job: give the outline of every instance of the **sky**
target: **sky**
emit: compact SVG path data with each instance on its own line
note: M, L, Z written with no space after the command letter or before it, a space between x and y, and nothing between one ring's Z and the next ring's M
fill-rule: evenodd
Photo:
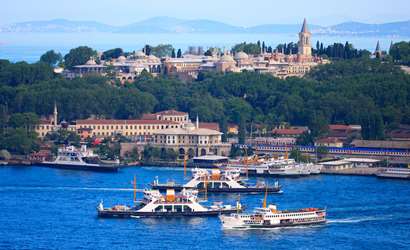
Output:
M410 0L308 0L293 0L289 1L277 0L205 0L201 1L193 0L80 0L1 0L0 17L0 24L8 24L16 22L62 18L72 20L91 20L113 25L124 25L157 16L167 16L185 19L208 19L225 22L233 25L248 26L263 24L291 24L300 23L305 16L311 24L331 25L347 21L355 21L371 23L377 23L410 20Z

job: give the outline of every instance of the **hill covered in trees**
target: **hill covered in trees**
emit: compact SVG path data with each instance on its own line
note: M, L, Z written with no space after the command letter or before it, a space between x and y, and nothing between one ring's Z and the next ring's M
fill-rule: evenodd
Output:
M11 63L1 60L0 67L0 120L4 126L11 114L32 112L40 116L47 116L52 114L54 102L58 103L61 118L69 121L94 115L99 117L125 119L130 118L138 118L144 113L169 109L176 109L189 112L193 116L199 115L201 121L218 121L223 129L228 122L252 124L263 124L268 127L283 122L289 122L296 125L308 125L316 136L321 134L330 123L362 124L364 138L383 138L383 131L386 126L394 127L401 123L410 125L410 78L391 62L364 58L336 61L330 64L317 67L305 78L290 78L283 80L268 75L251 72L219 74L201 74L197 81L186 83L173 78L162 77L154 78L145 72L136 81L125 86L113 86L107 83L108 79L101 77L93 77L70 80L62 79L52 73L52 68L41 63L35 64Z

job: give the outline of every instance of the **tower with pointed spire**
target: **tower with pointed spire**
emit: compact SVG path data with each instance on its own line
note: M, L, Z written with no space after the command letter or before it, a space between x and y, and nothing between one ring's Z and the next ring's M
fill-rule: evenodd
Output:
M54 117L53 121L54 127L57 127L58 123L58 114L56 102L54 104Z
M311 34L308 29L307 24L306 18L305 17L301 31L299 34L298 50L298 54L301 55L306 56L310 56L312 55L311 38Z
M380 47L380 43L381 42L377 41L376 50L375 48L374 56L377 58L381 58L382 54L382 52Z

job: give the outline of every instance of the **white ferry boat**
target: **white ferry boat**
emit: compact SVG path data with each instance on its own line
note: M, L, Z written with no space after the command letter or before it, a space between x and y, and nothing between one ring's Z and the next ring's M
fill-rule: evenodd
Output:
M84 144L79 151L74 146L70 146L58 149L58 154L56 159L52 162L48 161L43 161L40 165L49 167L54 168L68 169L75 170L96 171L109 172L114 172L118 171L119 165L119 161L114 164L107 164L102 162L97 155L93 154L93 152L88 150Z
M214 169L210 171L203 169L194 169L192 179L184 185L179 185L174 182L168 182L164 184L159 183L157 178L151 185L153 189L157 189L163 191L170 188L177 190L188 189L193 189L202 190L206 189L207 192L224 193L261 193L266 191L270 193L282 193L281 188L277 181L274 186L269 186L264 183L257 183L256 185L252 186L247 185L240 176L240 172L236 170L227 170L223 171Z
M277 159L270 159L256 162L251 164L231 165L230 168L235 168L240 169L242 175L259 176L265 176L288 177L296 177L307 176L313 174L320 174L321 170L321 166L311 163L298 163L293 159L288 159L285 157L281 157Z
M239 214L239 213L228 215L223 215L219 216L222 223L223 228L228 229L262 229L282 227L288 227L304 225L322 224L326 222L326 210L317 208L308 208L290 211L285 210L281 211L277 209L276 205L269 205L268 207L264 206L264 207L255 209L254 214Z
M146 190L144 193L144 199L137 205L133 207L123 205L119 205L109 208L104 208L102 201L97 208L98 217L119 218L160 217L172 217L195 216L217 216L221 214L230 214L236 212L242 212L242 206L238 201L236 206L228 205L224 205L221 203L207 207L198 203L197 194L197 190L189 190L183 189L180 194L176 195L174 189L167 189L166 195L162 195L158 190Z
M382 178L401 179L405 179L410 180L410 168L381 168L376 174L376 176Z

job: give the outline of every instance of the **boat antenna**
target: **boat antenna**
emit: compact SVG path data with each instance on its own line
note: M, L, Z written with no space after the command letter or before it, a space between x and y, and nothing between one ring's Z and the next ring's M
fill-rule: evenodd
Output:
M245 168L246 174L246 178L247 180L249 176L248 171L249 173L248 168L248 159L247 148L245 145L244 149L245 155Z
M184 154L184 164L183 162L184 166L184 177L186 177L186 176L187 172L186 174L187 170L187 156L188 155Z
M239 214L240 204L240 194L238 194L237 207L236 205L237 211L238 215Z
M134 175L133 188L134 195L134 199L133 200L135 204L136 201L136 190L137 192L136 185L136 175Z
M266 184L265 194L263 202L263 208L266 208L267 204L267 197L268 191L268 187Z
M205 200L209 200L207 198L207 193L208 179L208 175L206 175L205 178L204 182L205 190Z

